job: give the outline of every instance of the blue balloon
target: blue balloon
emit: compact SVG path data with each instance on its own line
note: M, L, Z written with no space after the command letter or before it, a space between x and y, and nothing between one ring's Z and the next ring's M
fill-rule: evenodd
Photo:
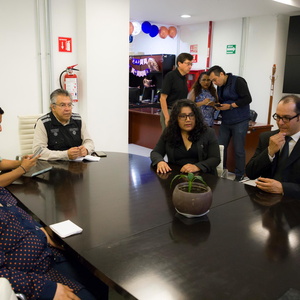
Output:
M151 25L150 22L146 21L145 20L142 24L142 31L147 34L149 34L151 29Z
M149 35L152 37L158 36L156 35L159 33L159 29L158 26L154 25L152 25L150 31Z
M133 41L133 36L131 35L129 35L129 43L132 43Z

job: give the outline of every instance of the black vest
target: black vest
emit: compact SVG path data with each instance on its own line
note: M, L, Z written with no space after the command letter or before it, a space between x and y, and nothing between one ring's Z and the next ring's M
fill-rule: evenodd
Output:
M44 125L47 132L48 140L48 150L57 150L62 151L67 150L70 148L79 146L82 144L81 133L81 129L82 123L80 114L72 113L69 124L63 126L56 118L51 112L40 118Z
M225 85L217 88L218 95L220 103L225 103L230 104L235 102L239 97L235 90L236 84L237 76L232 75L231 73L227 73L228 77L227 81ZM225 124L234 124L239 123L246 120L250 120L250 108L249 104L244 106L235 108L231 110L227 110L221 111L222 117L222 123ZM244 80L242 77L241 78Z

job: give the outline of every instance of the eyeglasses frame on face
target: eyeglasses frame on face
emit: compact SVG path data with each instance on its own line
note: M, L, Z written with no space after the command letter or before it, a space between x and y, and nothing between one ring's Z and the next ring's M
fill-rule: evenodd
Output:
M288 123L293 119L299 116L299 113L292 117L288 117L284 116L282 117L275 113L274 112L273 116L272 116L275 121L279 122L281 119L284 123Z
M189 113L191 114L179 114L178 117L180 120L185 121L186 121L188 117L190 120L194 120L195 118L195 114L193 113Z
M193 66L193 63L191 62L185 62L187 61L183 62L183 64L185 64L189 66Z
M71 108L75 105L72 103L64 103L56 104L58 103L53 103L53 105L55 105L61 108L67 108L65 107Z

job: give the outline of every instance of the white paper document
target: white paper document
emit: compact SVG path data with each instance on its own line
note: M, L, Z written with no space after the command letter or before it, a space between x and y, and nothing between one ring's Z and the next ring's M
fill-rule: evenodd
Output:
M71 221L69 220L65 220L67 221L64 221L50 225L50 228L57 234L62 238L65 238L72 235L81 233L83 230L83 229Z
M83 157L79 157L71 161L79 161L77 162L82 161L94 161L96 162L100 160L100 157L89 155L87 155Z

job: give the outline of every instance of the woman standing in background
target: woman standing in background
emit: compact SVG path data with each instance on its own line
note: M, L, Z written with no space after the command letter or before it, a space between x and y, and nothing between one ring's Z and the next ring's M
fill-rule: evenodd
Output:
M188 95L188 99L196 102L197 107L199 107L203 115L205 121L208 126L212 127L214 122L214 117L215 107L214 107L217 102L217 95L216 90L214 86L206 72L202 72L194 83L190 92Z

